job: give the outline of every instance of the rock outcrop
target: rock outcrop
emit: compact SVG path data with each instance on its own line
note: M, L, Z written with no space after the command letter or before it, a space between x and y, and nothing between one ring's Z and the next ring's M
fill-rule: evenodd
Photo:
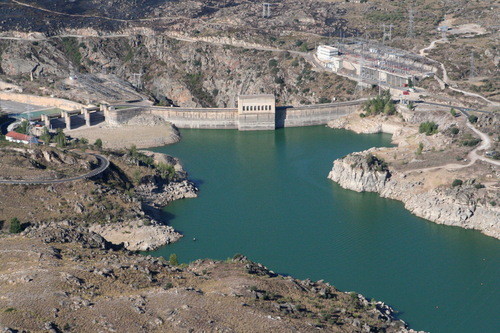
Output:
M142 220L126 221L119 224L94 224L88 229L92 232L98 234L108 241L113 244L122 244L127 249L133 251L148 251L153 250L159 247L176 241L183 236L177 232L170 226L163 225L153 220L144 219Z
M428 190L423 186L423 182L402 172L391 172L387 170L381 171L368 165L367 160L373 150L350 154L343 158L334 161L332 169L328 177L344 188L360 192L377 192L383 197L399 200L403 202L409 211L418 216L440 224L451 225L469 229L477 229L485 234L500 239L500 209L486 202L479 197L478 190L472 181L456 187L439 187Z

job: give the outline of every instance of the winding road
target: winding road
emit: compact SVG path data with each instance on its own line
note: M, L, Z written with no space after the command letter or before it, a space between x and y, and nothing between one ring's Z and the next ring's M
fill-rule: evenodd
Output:
M78 180L91 178L100 174L108 168L110 164L109 160L104 156L96 154L88 154L94 156L98 159L99 163L99 167L93 170L86 174L74 177L61 179L43 180L0 180L0 184L8 184L12 185L21 184L28 184L32 185L43 184L55 184L74 181Z
M429 58L427 52L435 48L438 43L445 43L448 41L442 38L436 40L431 41L430 45L426 47L419 50L419 54L424 57L430 60L435 61L439 64L442 70L443 74L443 78L439 78L436 74L434 77L439 82L440 86L443 91L447 86L451 90L461 93L468 96L479 98L492 105L497 107L500 103L492 101L479 94L452 87L453 82L449 78L447 71L443 63L437 61Z

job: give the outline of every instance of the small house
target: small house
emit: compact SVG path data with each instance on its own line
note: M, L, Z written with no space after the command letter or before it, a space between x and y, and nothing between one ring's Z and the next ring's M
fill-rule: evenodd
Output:
M23 134L12 131L11 131L7 133L5 137L7 141L11 142L27 144L31 143L38 144L39 142L37 138L36 137Z

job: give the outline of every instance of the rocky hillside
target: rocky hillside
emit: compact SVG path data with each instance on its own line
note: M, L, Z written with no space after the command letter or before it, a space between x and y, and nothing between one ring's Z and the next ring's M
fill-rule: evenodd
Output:
M172 1L138 0L133 2L121 0L105 1L9 1L0 2L0 79L11 80L32 91L43 89L45 94L55 94L88 102L121 98L118 90L130 90L132 84L138 86L143 94L152 96L158 103L188 106L233 106L235 97L240 93L275 92L281 104L301 104L338 99L353 98L353 83L340 77L316 73L301 59L319 43L334 43L332 36L360 37L381 41L382 35L381 24L393 25L392 40L387 41L391 46L417 51L440 37L435 28L440 24L453 23L454 31L449 37L449 44L438 44L430 55L446 65L450 77L460 85L495 98L499 90L497 69L499 56L495 41L498 36L493 13L498 9L494 0L487 0L480 3L460 0L447 0L445 7L442 0L400 1L371 0L361 3L350 1L275 1L269 18L262 18L262 4L244 0L217 1ZM408 38L409 7L414 11L414 37ZM475 80L470 80L470 52L474 52ZM79 74L79 82L69 81L68 76ZM143 73L140 86L134 73ZM281 49L289 52L270 52L263 49ZM472 22L476 25L471 34L467 28ZM451 54L445 50L449 47L460 51ZM227 44L239 45L235 49ZM29 81L33 72L34 82ZM448 21L440 23L446 17Z
M481 160L471 161L475 155L471 152L480 142L465 124L464 119L451 116L448 110L433 110L411 111L401 108L399 116L374 116L362 118L356 113L347 118L330 123L331 127L351 129L360 132L371 133L384 131L393 134L393 142L399 146L391 148L373 148L367 151L350 154L335 161L328 177L339 184L344 188L360 192L378 192L381 196L402 201L407 209L415 215L437 223L479 230L485 234L500 239L500 197L499 190L500 168L492 163L487 163ZM432 120L437 126L438 133L430 135L419 133L419 124ZM481 118L482 127L487 130L491 124L495 122L491 116ZM498 135L498 129L491 132L494 141Z
M315 332L319 329L329 332L411 332L402 321L396 319L393 310L382 302L370 301L356 293L345 293L322 281L299 280L276 274L259 264L250 261L240 255L224 262L209 260L198 260L188 265L168 262L162 258L155 258L128 253L121 250L109 251L109 244L96 234L90 234L74 229L66 232L56 229L41 239L32 235L0 237L0 294L0 321L5 332L25 331L34 332L96 332L100 331L135 332L231 331L244 332Z
M0 226L4 231L9 230L13 218L18 219L24 228L29 227L43 233L46 229L57 229L64 225L70 225L90 227L110 241L116 244L124 243L129 250L150 250L177 240L182 236L158 216L157 210L174 200L196 196L197 189L194 184L187 179L187 175L177 159L161 154L150 156L130 148L128 151L106 151L100 152L110 160L110 167L96 179L85 179L48 185L0 185ZM52 156L52 161L43 164L48 171L59 165L55 156L67 156L73 158L73 170L66 164L65 171L73 176L78 172L77 166L86 162L87 156L75 151L67 152L54 148L38 147L24 157L31 161L30 156ZM21 164L10 154L0 153L0 164L11 173L18 174L17 170L25 170ZM46 172L38 178L48 179L53 172ZM17 179L33 179L22 173Z
M493 203L499 198L492 192L493 197L485 195L474 178L470 179L460 186L453 187L449 185L430 189L425 189L421 180L417 177L403 173L391 172L389 168L382 168L378 159L368 152L351 154L334 162L333 167L328 177L344 188L360 192L366 191L379 193L381 196L402 201L409 211L418 216L440 224L451 225L469 229L477 229L487 235L500 238L500 210Z
M143 95L150 95L159 105L234 107L238 94L275 93L280 104L303 104L329 101L334 97L340 100L355 98L355 84L351 81L333 74L317 73L301 56L287 52L274 52L232 47L203 42L192 43L159 36L135 36L111 39L66 37L36 42L0 41L0 71L5 79L13 80L35 94L42 86L45 94L51 94L84 102L114 101L122 97L116 86L123 90L130 89L125 82L120 82L117 77L136 84L138 77L134 77L133 73L143 73L140 87ZM30 81L30 72L34 74L34 81ZM70 76L77 76L77 80L68 80ZM108 80L115 84L106 86Z

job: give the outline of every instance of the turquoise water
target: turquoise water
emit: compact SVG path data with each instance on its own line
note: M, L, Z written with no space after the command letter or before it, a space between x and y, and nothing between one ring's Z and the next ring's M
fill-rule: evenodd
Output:
M355 291L389 304L400 311L400 318L408 322L412 328L434 332L499 332L500 326L497 317L500 307L498 281L500 274L500 242L477 232L435 224L411 215L400 202L381 198L376 193L358 193L341 188L326 177L334 160L351 152L363 150L373 146L390 146L389 135L358 135L351 132L320 127L282 129L272 132L243 132L224 130L182 130L182 141L175 145L154 149L179 157L193 180L197 182L200 189L199 198L176 201L165 209L165 218L186 236L180 241L150 254L167 257L175 252L182 263L201 258L225 259L239 252L277 272L300 278L325 279L343 291Z

